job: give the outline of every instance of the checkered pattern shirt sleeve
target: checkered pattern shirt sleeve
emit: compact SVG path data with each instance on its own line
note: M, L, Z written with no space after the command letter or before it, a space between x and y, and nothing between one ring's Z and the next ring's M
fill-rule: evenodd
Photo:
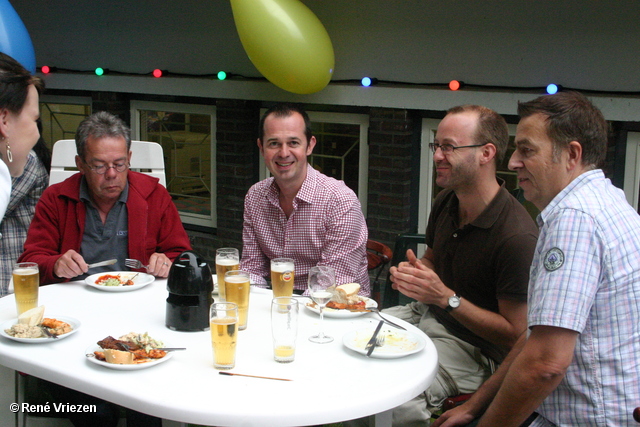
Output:
M367 229L359 201L353 192L342 182L325 176L309 167L307 177L294 202L294 211L288 219L278 203L278 189L272 178L257 183L248 191L245 201L243 236L243 246L241 268L250 272L254 283L265 284L265 279L270 273L270 259L281 257L293 258L295 263L295 289L305 290L307 286L307 277L310 267L317 265L329 265L335 269L337 284L356 282L361 284L361 294L370 295L366 255Z
M48 175L44 166L33 151L29 153L23 174L19 177L12 179L12 185L10 201L3 219L0 225L0 232L3 236L0 240L0 297L7 294L13 265L21 254L29 226L35 212L36 203L42 194L48 183Z

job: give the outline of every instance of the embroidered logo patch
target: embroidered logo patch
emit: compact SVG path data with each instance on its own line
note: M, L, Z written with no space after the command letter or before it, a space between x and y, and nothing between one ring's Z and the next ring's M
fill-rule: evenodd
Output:
M544 266L547 271L554 271L558 269L563 265L564 261L564 253L558 248L552 248L546 253L544 261Z

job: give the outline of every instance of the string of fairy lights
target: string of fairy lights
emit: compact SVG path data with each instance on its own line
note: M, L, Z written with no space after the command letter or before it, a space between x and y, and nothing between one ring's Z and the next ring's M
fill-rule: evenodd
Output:
M383 80L373 77L366 76L358 79L330 80L335 84L352 84L364 87L372 87L377 85L392 86L400 86L429 87L447 89L451 91L458 91L466 89L478 89L524 91L540 93L553 94L563 90L575 90L583 92L613 94L640 94L636 92L585 90L574 88L568 88L556 83L550 83L545 86L523 87L484 85L474 84L458 80L452 80L448 82L422 83ZM206 78L216 79L221 81L228 80L242 80L267 81L265 77L249 77L234 73L223 71L207 74L198 74L176 73L163 69L154 69L150 72L142 73L123 72L102 67L97 67L91 70L77 70L61 68L47 65L43 65L37 69L44 75L56 73L87 74L94 74L99 77L109 74L116 75L141 76L149 76L153 78L179 77Z

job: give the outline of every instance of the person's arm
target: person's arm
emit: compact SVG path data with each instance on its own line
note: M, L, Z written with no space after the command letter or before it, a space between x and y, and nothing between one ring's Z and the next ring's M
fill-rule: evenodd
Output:
M534 326L522 350L511 365L495 398L481 419L478 427L500 426L505 427L513 426L517 427L527 418L558 385L565 375L567 369L573 359L578 332L562 328L547 326Z
M499 307L499 313L484 309L474 304L463 297L460 306L450 312L453 317L470 330L490 342L503 346L513 346L521 333L526 329L526 302L498 299ZM413 251L409 250L407 253L408 263L402 263L396 268L392 268L391 272L394 284L400 292L409 297L426 304L436 305L444 309L448 306L449 297L453 296L455 292L444 284L436 273L415 257ZM429 260L429 249L425 255L426 259Z
M446 427L465 426L482 414L491 403L498 392L511 365L524 346L527 338L527 334L525 330L521 335L516 343L493 375L483 383L479 389L475 392L467 402L444 413L433 423L432 427Z
M252 203L250 194L249 192L245 198L245 206L243 220L243 243L240 269L250 273L250 281L255 284L262 285L266 285L266 278L270 273L270 264L269 260L260 248L254 227Z
M61 225L58 210L55 199L57 196L49 191L45 191L36 206L36 210L28 231L23 252L17 262L35 262L39 265L40 280L42 284L59 282L61 276L55 276L54 267L57 261L62 255L61 251L62 243Z
M368 236L367 226L359 203L354 194L353 199L341 200L330 210L331 216L328 221L321 257L318 265L327 265L334 268L336 275L336 284L340 285L345 283L356 282L361 284L360 295L370 295L370 288L367 270L366 247Z

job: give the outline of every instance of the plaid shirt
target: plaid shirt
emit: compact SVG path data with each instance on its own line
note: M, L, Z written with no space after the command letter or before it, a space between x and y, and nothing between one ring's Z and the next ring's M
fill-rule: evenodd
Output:
M307 290L307 277L310 267L318 265L329 265L335 269L337 284L356 282L361 284L361 295L370 295L366 250L368 232L360 204L354 192L342 182L326 176L308 166L305 180L293 202L293 212L288 219L280 206L278 198L279 190L273 177L257 183L251 187L245 198L242 259L241 268L251 273L252 283L266 284L265 277L270 276L270 259L284 257L294 259L295 267L294 289Z
M48 184L48 175L46 169L35 153L31 151L28 156L23 175L12 179L12 184L10 200L5 215L0 224L0 232L2 236L0 240L0 296L8 295L8 288L12 272L13 265L23 251L23 245L26 239L27 231L34 214L36 204Z
M574 357L558 387L545 399L537 411L541 416L531 426L623 426L635 424L631 418L633 409L640 403L640 218L627 202L622 191L614 187L600 169L584 173L568 185L539 215L540 234L531 270L529 294L529 326L545 325L568 329L579 332L574 352Z

